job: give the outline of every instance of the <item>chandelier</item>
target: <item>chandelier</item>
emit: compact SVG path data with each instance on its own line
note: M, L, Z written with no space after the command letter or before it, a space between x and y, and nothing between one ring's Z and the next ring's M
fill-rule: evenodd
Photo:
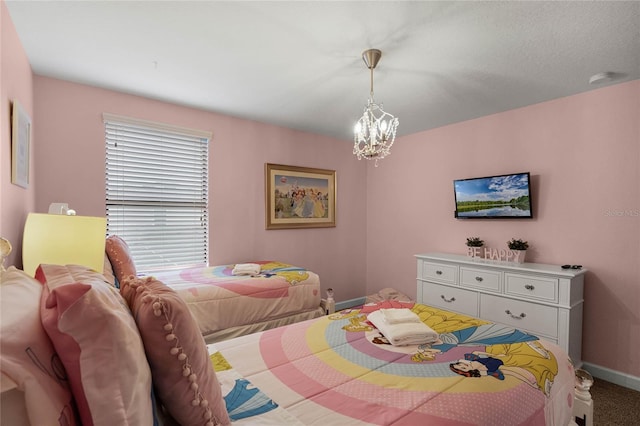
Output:
M354 132L354 147L353 152L359 160L363 158L370 160L374 158L376 168L378 159L382 159L389 155L391 147L394 142L399 121L396 117L384 111L382 103L379 104L374 101L373 78L373 71L381 57L381 51L377 49L370 49L363 52L362 56L364 61L370 72L370 96L362 116L355 125Z

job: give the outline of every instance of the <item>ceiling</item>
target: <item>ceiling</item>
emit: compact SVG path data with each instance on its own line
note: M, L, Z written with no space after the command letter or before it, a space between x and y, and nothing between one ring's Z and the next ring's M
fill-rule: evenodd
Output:
M348 140L369 96L369 72L360 56L366 48L382 49L382 58L374 72L375 99L400 120L398 135L404 135L640 78L640 2L594 1L504 2L412 1L26 1L4 0L35 74L104 88ZM613 81L589 85L590 76L602 72L613 72Z

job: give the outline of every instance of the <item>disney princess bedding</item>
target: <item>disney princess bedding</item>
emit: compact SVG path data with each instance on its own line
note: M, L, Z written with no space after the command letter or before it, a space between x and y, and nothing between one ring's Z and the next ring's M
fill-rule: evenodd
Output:
M163 271L152 275L173 289L185 300L203 335L208 342L216 341L320 316L325 313L321 305L320 282L318 274L303 268L280 262L270 261L261 261L248 263Z
M412 302L384 301L364 307L221 342L208 346L223 392L228 412L236 424L371 425L411 425L426 424L449 425L568 425L571 418L574 390L574 371L567 354L556 345L521 331L490 322ZM430 344L394 345L366 318L373 312L389 308L411 310L427 326L438 334L438 339Z

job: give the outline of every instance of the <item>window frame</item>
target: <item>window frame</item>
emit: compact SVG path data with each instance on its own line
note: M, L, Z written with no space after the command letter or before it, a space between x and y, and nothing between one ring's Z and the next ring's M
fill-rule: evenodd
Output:
M161 270L201 266L207 266L209 262L209 145L213 133L112 114L104 112L103 117L105 136L105 213L107 220L107 236L117 234L127 242L138 271L145 273Z

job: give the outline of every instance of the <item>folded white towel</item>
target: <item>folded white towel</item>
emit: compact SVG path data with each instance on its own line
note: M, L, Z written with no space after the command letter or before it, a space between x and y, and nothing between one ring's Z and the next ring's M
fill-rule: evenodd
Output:
M384 319L387 324L417 323L421 322L419 316L408 308L383 308L378 310L383 314Z
M367 318L389 341L392 345L397 346L416 345L433 343L437 341L438 335L434 330L422 322L417 323L412 322L397 324L389 324L385 321L383 313L378 310L368 314Z
M232 271L232 275L259 275L261 268L259 264L251 263L246 263L244 264L236 264Z

